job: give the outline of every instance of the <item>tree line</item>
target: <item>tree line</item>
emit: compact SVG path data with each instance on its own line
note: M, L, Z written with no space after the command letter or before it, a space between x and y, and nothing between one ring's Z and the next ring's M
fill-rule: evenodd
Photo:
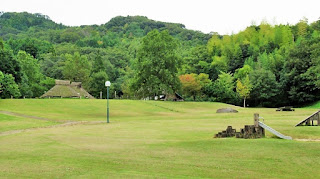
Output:
M183 95L186 100L207 101L215 101L247 106L262 106L273 107L283 105L302 105L319 100L320 85L319 70L320 21L310 23L304 18L294 25L273 25L263 22L259 25L252 25L237 34L227 35L220 35L216 33L206 34L196 31L188 30L181 24L159 22L140 16L115 17L106 24L89 26L69 27L53 23L49 17L40 14L18 13L1 13L0 18L0 25L2 29L12 29L1 31L0 52L0 98L17 97L38 97L54 85L54 79L63 79L83 82L84 87L95 97L99 97L100 90L105 95L104 81L108 80L112 82L112 90L123 98L139 99L177 92ZM18 24L13 19L23 22Z

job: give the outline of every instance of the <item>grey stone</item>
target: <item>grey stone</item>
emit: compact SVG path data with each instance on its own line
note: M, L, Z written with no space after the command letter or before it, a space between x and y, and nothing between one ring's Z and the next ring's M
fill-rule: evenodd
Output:
M223 108L219 109L215 112L218 113L237 113L238 111L234 109L230 108Z

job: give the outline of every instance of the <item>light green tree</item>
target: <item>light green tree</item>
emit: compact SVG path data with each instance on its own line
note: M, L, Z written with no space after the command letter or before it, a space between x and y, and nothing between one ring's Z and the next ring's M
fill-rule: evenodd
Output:
M250 82L248 74L242 81L239 78L237 81L236 86L236 90L240 97L243 98L243 105L245 109L246 106L246 98L247 100L250 96L250 93L252 89L252 84Z

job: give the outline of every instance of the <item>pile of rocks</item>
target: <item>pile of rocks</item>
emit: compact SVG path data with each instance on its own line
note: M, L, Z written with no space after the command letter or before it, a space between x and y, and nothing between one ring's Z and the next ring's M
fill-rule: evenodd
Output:
M260 126L256 127L255 125L245 125L244 128L240 129L240 132L236 132L236 129L233 129L232 126L228 126L227 129L221 132L219 132L213 137L218 138L234 137L239 138L252 139L265 137L265 130L261 127Z

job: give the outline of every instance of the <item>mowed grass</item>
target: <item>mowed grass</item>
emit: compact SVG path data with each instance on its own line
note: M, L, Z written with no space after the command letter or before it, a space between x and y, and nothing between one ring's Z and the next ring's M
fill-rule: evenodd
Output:
M308 108L298 109L294 112L277 112L273 109L259 108L243 108L220 103L198 102L172 102L150 101L110 100L110 123L86 123L62 127L48 128L39 128L16 134L0 136L0 178L109 178L252 178L318 178L320 172L317 168L320 164L320 142L275 139L268 131L266 138L249 140L232 138L222 139L214 139L213 135L231 125L238 130L246 125L253 125L253 114L258 112L266 124L284 134L291 136L295 139L320 139L320 127L294 127L295 124L316 111L316 108ZM106 100L52 99L25 100L0 100L0 111L8 111L51 119L45 122L86 121L106 121ZM233 107L240 113L228 114L217 114L216 109L225 107ZM32 120L37 124L45 121L16 117L22 122ZM0 115L0 127L7 123L2 122Z
M1 114L0 112L0 132L3 132L15 130L21 130L26 129L43 127L50 126L57 124L59 124L56 122L48 121L31 119L27 119L22 117L18 117L9 115Z

